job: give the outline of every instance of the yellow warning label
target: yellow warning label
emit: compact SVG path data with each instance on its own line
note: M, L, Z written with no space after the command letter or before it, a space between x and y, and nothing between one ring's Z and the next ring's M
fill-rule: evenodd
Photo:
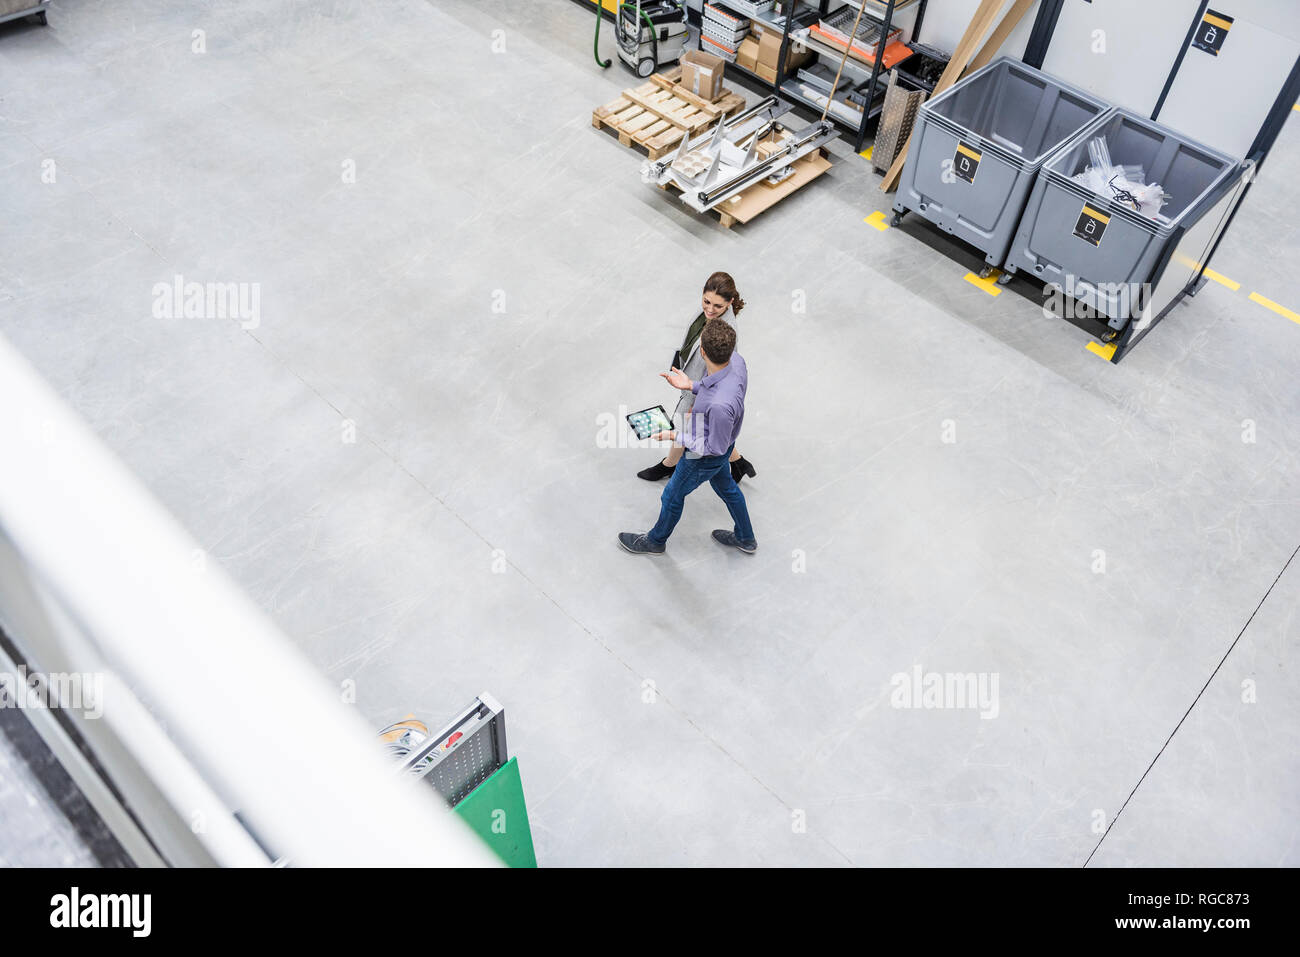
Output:
M1090 207L1085 205L1083 209L1084 214L1104 224L1109 223L1109 216L1098 211Z
M965 146L964 144L958 144L958 152L966 155L978 162L982 158L982 154Z
M1231 28L1232 22L1207 12L1203 17L1203 21L1226 31Z

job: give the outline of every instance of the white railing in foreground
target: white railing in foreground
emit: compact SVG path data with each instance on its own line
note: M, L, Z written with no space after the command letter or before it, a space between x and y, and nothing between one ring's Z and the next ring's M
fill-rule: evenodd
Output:
M31 666L53 671L101 673L106 676L102 718L65 710L159 854L136 854L143 863L265 865L271 862L231 813L237 809L266 845L298 866L427 865L493 865L497 860L428 787L399 776L385 759L373 732L314 668L213 562L200 573L192 560L197 545L4 339L0 340L0 624ZM104 815L112 825L124 815Z

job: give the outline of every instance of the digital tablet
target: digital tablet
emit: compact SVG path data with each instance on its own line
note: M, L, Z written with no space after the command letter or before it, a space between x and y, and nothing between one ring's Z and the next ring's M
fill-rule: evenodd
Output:
M658 405L648 409L628 414L626 418L638 439L646 439L659 432L673 430L673 425L662 405Z

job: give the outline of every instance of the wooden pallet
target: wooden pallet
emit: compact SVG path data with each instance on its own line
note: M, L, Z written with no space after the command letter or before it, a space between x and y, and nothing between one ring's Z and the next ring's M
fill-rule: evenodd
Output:
M821 147L791 164L795 171L794 175L774 186L761 182L746 189L713 208L712 212L718 213L723 228L730 228L737 222L744 224L822 174L832 167L826 148ZM659 187L680 195L680 190L672 183Z
M729 91L713 103L694 94L680 85L681 69L679 65L664 74L654 74L642 85L625 91L619 98L593 111L592 127L612 129L623 146L643 148L652 162L677 147L684 135L694 136L713 124L721 116L730 116L744 108L745 100L740 94Z

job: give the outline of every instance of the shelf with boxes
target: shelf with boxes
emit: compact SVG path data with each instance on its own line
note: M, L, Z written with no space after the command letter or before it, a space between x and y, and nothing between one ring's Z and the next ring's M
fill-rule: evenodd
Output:
M777 69L783 44L785 16L774 15L775 2L740 3L734 0L725 2L706 2L703 7L700 49L722 57L742 74L772 87L777 83ZM809 51L789 49L786 58L786 71L792 71L813 57ZM809 12L801 9L796 16L796 22L802 25L808 18ZM815 17L816 9L810 13Z
M742 41L749 33L751 26L751 20L735 13L719 4L705 3L702 11L700 45L700 49L733 63L737 60L738 48Z
M732 71L756 81L764 87L820 115L824 110L834 123L854 136L855 150L860 151L868 130L883 108L889 70L914 56L910 44L918 38L927 0L866 0L865 7L861 0L786 0L782 2L746 2L739 0L708 0L703 4L700 48L726 59ZM903 20L895 22L895 13L909 11ZM826 105L833 86L833 103Z

